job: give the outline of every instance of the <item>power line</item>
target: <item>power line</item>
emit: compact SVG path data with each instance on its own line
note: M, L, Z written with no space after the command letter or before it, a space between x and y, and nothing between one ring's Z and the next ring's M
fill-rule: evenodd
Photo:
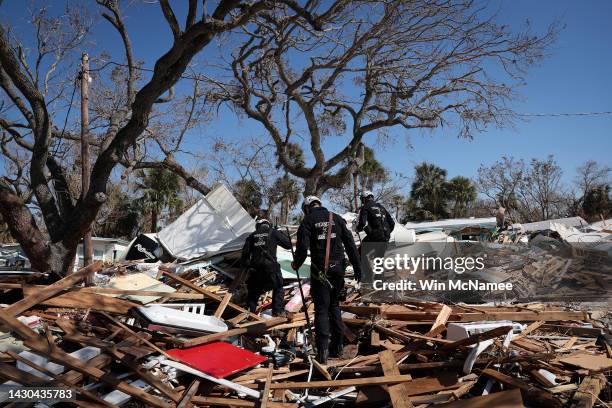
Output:
M612 115L612 111L600 111L598 112L574 112L552 113L514 113L514 115L524 117L565 117L588 116L595 116ZM90 72L97 72L102 70L111 65L119 66L129 68L128 64L121 63L114 61L108 61L103 65L95 69L91 69ZM201 77L186 75L181 75L180 78L200 81L204 79ZM138 70L148 72L154 72L154 69L134 66L131 68Z
M595 116L608 115L612 115L612 111L603 111L599 112L576 112L554 113L518 113L515 115L526 117L561 117L584 116Z

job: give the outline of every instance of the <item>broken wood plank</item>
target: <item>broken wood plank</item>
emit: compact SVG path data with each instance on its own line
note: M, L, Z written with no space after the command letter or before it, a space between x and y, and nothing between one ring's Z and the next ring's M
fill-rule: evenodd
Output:
M65 308L70 308L89 309L97 311L102 311L119 314L126 314L134 307L140 306L140 304L128 300L106 296L101 294L71 291L54 296L55 297L39 302L39 304L50 306ZM24 286L23 289L24 296L31 296L40 291L38 287Z
M581 354L576 354L559 359L558 361L564 364L588 370L592 372L599 372L608 370L612 369L612 359L606 357L602 355L595 355L584 353L579 353Z
M273 366L274 365L270 364L266 377L264 388L261 395L261 403L260 408L268 408L269 406L269 400L270 388L272 380L273 371Z
M447 322L452 312L452 308L446 305L444 305L438 314L434 323L429 331L424 336L431 337L435 337L440 334L445 330Z
M400 384L389 385L387 390L389 394L393 407L394 408L409 408L414 407L409 398L409 392L405 383L398 383ZM379 353L380 361L385 376L401 375L400 373L392 351L388 350Z
M155 350L169 359L174 359L174 358L158 347L147 339L132 330L122 323L112 317L106 313L101 312L102 315L131 335L144 343L148 346Z
M546 322L544 320L540 320L535 322L534 322L527 326L522 332L517 335L513 337L512 341L514 341L524 337L530 333L536 330Z
M330 374L327 370L325 366L324 366L315 359L311 357L311 361L316 370L327 380L331 382L332 378Z
M435 407L444 408L493 408L491 407L500 408L523 408L524 404L521 396L521 392L518 388L513 390L503 391L487 395L469 398L469 399L455 401L438 405Z
M191 401L197 405L212 406L237 407L242 408L254 408L259 407L259 402L254 402L243 399L201 396L194 396ZM299 404L293 403L268 402L268 408L297 408Z
M605 377L602 375L597 375L595 376L591 376L585 377L579 386L572 399L572 408L592 408L596 401L606 381Z
M163 270L164 275L165 275L179 283L214 300L221 303L224 300L220 296L208 290L198 286L187 280L182 278L175 274L165 270ZM262 321L264 318L252 313L245 309L233 303L229 302L227 306L236 311L240 313L247 313L251 317L256 320Z
M258 335L270 328L285 323L288 319L279 317L278 318L274 318L264 321L253 322L254 324L229 330L225 332L211 334L187 340L177 340L177 345L182 348L186 348L209 343L215 341L234 336L244 334Z
M103 265L102 261L97 261L77 271L50 285L45 286L44 288L36 293L10 305L2 310L3 313L10 316L16 316L36 305L58 294L73 285L83 280L87 276L96 272L102 269Z
M531 386L528 384L520 380L488 368L482 370L482 374L488 377L500 382L505 385L514 388L518 388L521 390L523 399L527 405L553 407L561 407L561 402L551 394L547 392Z
M507 334L512 330L512 326L502 326L484 332L475 334L471 336L442 346L441 350L450 350L455 349L459 347L463 347L481 342L487 340L495 338Z
M228 291L223 298L221 302L218 306L214 313L214 317L218 318L222 318L221 317L232 297L232 293Z
M186 408L190 406L192 406L191 401L192 397L196 394L198 390L200 385L200 381L196 378L191 384L189 388L184 393L182 398L178 404L177 404L176 408Z
M294 382L275 383L271 385L271 389L296 389L319 388L333 388L354 386L385 385L407 382L409 395L415 395L457 388L460 384L456 382L442 380L441 378L435 377L427 377L414 379L409 375L394 375L390 376L361 378L357 378L328 381Z
M89 391L77 386L73 383L69 382L64 378L37 364L27 359L12 351L7 350L7 354L8 354L17 361L27 365L35 370L52 378L55 382L63 387L77 389L78 392L91 400L96 402L104 406L108 406L112 407L112 405L108 403L95 394Z
M41 353L50 360L80 372L97 380L102 381L110 386L152 406L162 408L172 408L170 404L122 381L112 375L92 366L90 366L71 356L53 344L48 342L34 331L11 315L0 310L0 322L24 340L24 344L36 352Z

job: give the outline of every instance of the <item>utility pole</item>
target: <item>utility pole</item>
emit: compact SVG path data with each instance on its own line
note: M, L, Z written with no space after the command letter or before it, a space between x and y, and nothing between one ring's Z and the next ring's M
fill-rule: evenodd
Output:
M82 176L82 192L81 197L84 199L89 189L90 177L90 164L89 141L89 115L88 111L89 93L89 55L83 52L82 57L81 86L81 154ZM83 256L84 266L90 265L93 261L93 251L91 239L91 229L88 230L83 238ZM88 276L86 281L91 282L93 277Z

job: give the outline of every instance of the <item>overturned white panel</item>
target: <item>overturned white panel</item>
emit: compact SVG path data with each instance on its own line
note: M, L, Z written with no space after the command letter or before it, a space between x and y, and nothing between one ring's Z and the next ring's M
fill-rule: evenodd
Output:
M241 249L247 233L254 231L255 224L252 218L224 185L219 185L203 198L169 225L164 228L157 234L160 242L167 251L174 257L186 260Z

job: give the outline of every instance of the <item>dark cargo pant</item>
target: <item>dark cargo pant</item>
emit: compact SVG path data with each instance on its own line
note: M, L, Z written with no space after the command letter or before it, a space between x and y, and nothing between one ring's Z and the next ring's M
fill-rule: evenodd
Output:
M315 310L315 338L317 350L326 349L332 350L343 345L343 321L342 321L339 296L344 286L344 274L343 261L330 261L329 269L327 274L327 278L333 287L330 289L328 285L315 278L318 270L311 266L311 295L314 302Z
M275 316L284 310L284 301L283 278L278 264L267 263L257 267L254 267L247 281L247 287L248 291L247 300L248 307L250 312L255 312L257 308L260 296L264 293L272 289L272 312Z

